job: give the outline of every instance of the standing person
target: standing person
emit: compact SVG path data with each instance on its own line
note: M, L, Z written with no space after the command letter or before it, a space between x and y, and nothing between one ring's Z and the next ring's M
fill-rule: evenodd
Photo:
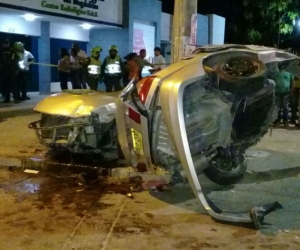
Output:
M20 69L19 73L17 77L17 82L19 90L20 93L21 91L21 95L20 100L24 101L25 100L30 100L31 98L27 96L27 90L28 82L27 77L28 79L29 66L34 60L34 56L28 51L24 49L24 44L20 42L15 42L13 46L15 51L16 51L20 58L21 58L19 64Z
M19 72L19 63L20 59L17 53L10 47L10 43L9 39L4 39L2 42L2 48L0 52L0 68L2 79L3 89L3 93L5 100L2 102L6 103L10 103L10 95L12 92L14 100L15 104L20 102L18 96L18 89L16 83L16 78Z
M83 69L78 72L79 81L81 88L86 89L87 87L86 82L87 78L86 71L82 68ZM72 48L75 48L77 50L77 54L80 58L87 59L88 57L88 56L85 51L81 50L79 44L77 43L73 43Z
M294 81L294 87L292 92L291 101L291 116L290 123L293 124L297 125L297 127L300 125L296 124L296 122L299 118L300 114L299 101L300 93L299 95L300 89L300 77L298 72L300 71L300 63L299 61L297 65L294 69L296 70L294 71L297 76L295 76ZM297 116L297 112L299 112L298 114ZM293 69L292 70L293 72Z
M124 72L123 70L123 75L122 80L124 88L125 87L127 86L129 82L128 80L129 74L128 63L129 57L131 53L130 53L124 57L123 66Z
M123 73L123 63L120 57L117 55L118 51L118 47L114 45L111 45L109 49L109 56L105 58L105 59L101 68L101 78L103 78L104 83L106 87L106 92L112 92L112 91L114 87L114 91L119 91L122 89L121 82L122 77Z
M87 58L87 73L88 71L87 78L87 82L91 90L97 91L98 85L100 79L101 67L100 53L102 52L102 47L100 46L98 46L91 49L91 57Z
M127 69L128 67L128 83L126 85L131 81L134 80L134 82L136 82L140 80L139 73L140 69L139 65L136 61L137 54L135 53L130 53L128 56Z
M71 50L71 59L70 57L71 65L70 63L71 76L72 88L75 89L82 89L80 81L81 81L81 77L82 65L82 57L81 59L78 55L77 49L73 48Z
M71 71L70 70L71 66L69 54L66 48L61 48L59 53L61 58L58 62L58 67L60 83L61 90L65 90L68 89L68 81L70 74Z
M1 68L1 64L0 67L0 89L2 97L3 98L4 98L3 85L3 80ZM6 45L5 39L1 41L0 53L5 47L5 43Z
M138 57L136 57L136 60L139 65L140 68L139 75L140 80L142 77L142 72L144 67L147 66L154 67L154 65L145 60L146 56L146 51L147 50L143 49L142 50L141 49Z
M278 117L276 121L275 120L274 125L279 125L281 121L281 117L283 118L283 122L285 127L289 127L288 118L288 108L289 98L291 91L294 87L294 78L292 74L286 71L283 65L282 64L278 66L280 71L276 74L274 79L276 84L275 88L276 100L277 104L279 108ZM283 114L281 115L281 110Z
M298 105L299 107L299 99L300 83L300 79L299 77L295 77L295 81L294 86L292 93L291 100L291 118L290 123L292 124L296 124L296 121L299 117L299 113L297 116L297 112L300 111Z
M158 47L157 46L154 50L155 55L154 62L154 69L149 71L152 73L154 73L159 71L166 67L166 62L165 58L161 55L161 49Z

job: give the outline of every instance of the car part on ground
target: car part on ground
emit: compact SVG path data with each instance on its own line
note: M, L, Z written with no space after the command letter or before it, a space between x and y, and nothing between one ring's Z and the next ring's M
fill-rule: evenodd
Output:
M278 70L278 62L283 63L289 66L299 59L294 55L267 47L235 45L223 45L219 46L207 46L196 50L193 56L184 59L152 76L143 79L137 83L132 82L117 96L101 93L83 91L63 93L47 98L34 109L42 114L42 120L29 125L35 128L42 143L50 147L64 147L73 152L101 151L108 148L119 148L130 165L139 171L155 172L157 165L173 173L173 183L179 180L188 181L196 197L212 217L218 220L235 222L252 223L258 226L266 214L275 209L265 209L263 214L259 208L253 208L251 213L238 213L223 212L212 203L203 191L197 175L203 172L214 182L225 185L236 183L242 178L247 166L244 154L246 149L254 145L266 134L274 119L276 113L273 77Z

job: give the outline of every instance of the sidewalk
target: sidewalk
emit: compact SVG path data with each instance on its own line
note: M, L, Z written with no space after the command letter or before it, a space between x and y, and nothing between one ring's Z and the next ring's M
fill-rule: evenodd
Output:
M49 95L41 95L40 96L38 92L32 92L27 94L32 99L16 104L12 101L11 103L3 103L1 99L0 106L0 119L16 117L17 116L22 116L34 113L33 109L36 105L39 102L43 99Z

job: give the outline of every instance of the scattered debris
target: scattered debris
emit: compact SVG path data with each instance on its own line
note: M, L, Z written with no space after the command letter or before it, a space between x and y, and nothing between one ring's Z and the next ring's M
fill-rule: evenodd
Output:
M36 150L32 153L38 153L44 151L41 149L34 149Z
M19 153L25 153L25 154L29 152L25 150L20 150Z
M24 173L38 174L39 172L40 171L30 169L26 169L25 171L24 169Z
M83 189L79 189L81 190L77 190L76 192L81 192L85 190Z
M127 196L129 198L134 198L132 193L128 193Z
M170 188L168 185L164 184L161 184L157 186L156 185L156 189L161 192L165 191L170 190Z
M10 166L9 165L8 170L12 172L15 171L16 171L17 167L15 166Z
M142 185L143 181L141 176L134 176L129 178L129 182L131 186L130 187L132 192L141 192L142 190Z
M140 172L147 172L147 168L146 164L142 163L138 163L136 167L137 171Z
M150 181L142 183L142 186L144 190L148 190L151 189L151 190L155 189L159 190L157 189L163 189L160 187L165 186L166 186L166 185L165 181L159 180L150 180Z

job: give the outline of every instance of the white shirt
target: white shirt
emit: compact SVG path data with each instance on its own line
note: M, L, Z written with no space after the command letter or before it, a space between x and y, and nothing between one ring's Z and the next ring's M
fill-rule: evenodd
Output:
M166 67L166 62L165 58L161 55L157 56L155 56L154 61L154 69L160 69L158 68L162 69Z
M88 56L87 55L85 51L84 53L84 51L80 49L77 55L78 56L84 58L88 58Z
M79 52L77 54L78 57L84 58L88 58L87 54L82 50L79 50ZM72 63L75 63L75 60L71 54L70 58L70 62Z
M24 68L27 72L29 69L29 65L32 63L28 62L28 59L34 59L34 56L28 51L24 50L24 52L22 56L22 60L24 63Z

